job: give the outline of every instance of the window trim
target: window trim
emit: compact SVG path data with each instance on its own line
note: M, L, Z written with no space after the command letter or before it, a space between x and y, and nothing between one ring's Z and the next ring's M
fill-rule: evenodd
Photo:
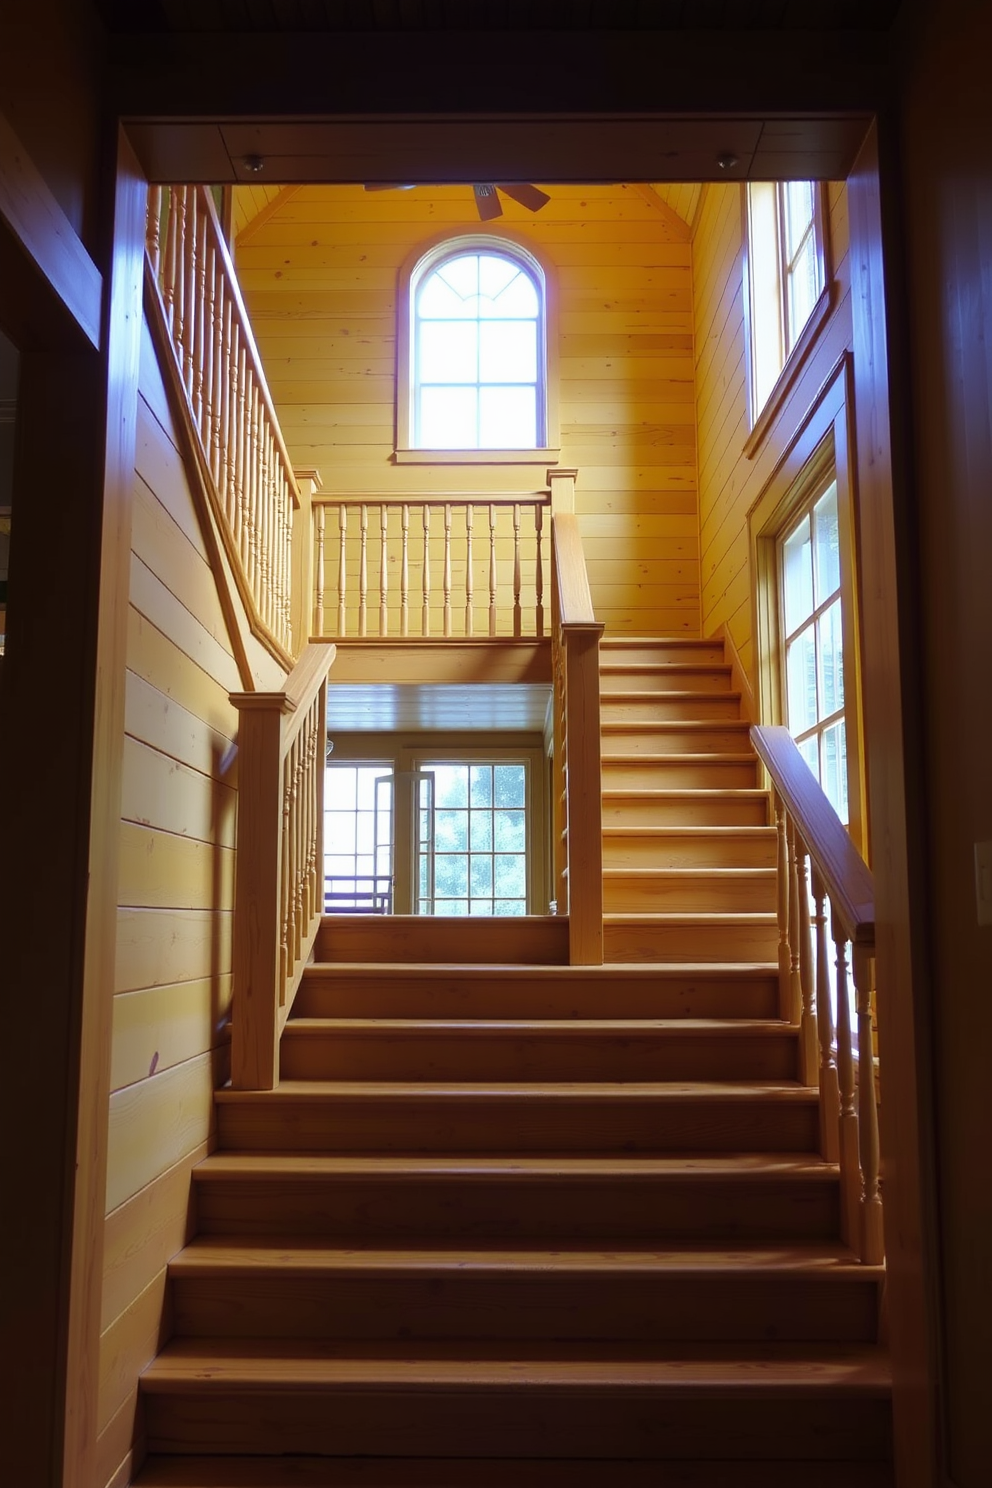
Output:
M741 200L743 256L743 294L747 417L749 432L743 451L746 458L753 459L761 447L789 392L809 358L816 342L835 305L836 293L829 239L829 202L826 182L813 183L814 239L822 289L801 332L786 355L778 375L762 405L758 407L754 381L754 320L751 227L750 222L750 183L742 183ZM784 343L787 318L787 285L779 274L780 335ZM779 250L780 255L783 230L779 198L776 202ZM775 181L776 190L785 183Z
M748 512L756 691L759 722L787 725L784 708L784 657L781 652L779 619L781 599L778 560L779 537L792 526L806 504L825 488L828 472L837 482L841 553L841 589L844 647L850 836L869 863L870 828L863 723L861 672L862 648L858 559L858 511L853 428L853 356L846 349L838 358L770 478Z
M398 464L556 465L561 454L558 399L558 296L556 275L546 258L521 236L503 229L496 231L441 234L426 247L421 243L405 260L399 272L397 303L395 440L393 459ZM545 444L529 449L426 449L413 445L413 401L415 390L412 365L415 299L419 285L438 263L461 252L488 250L516 258L535 280L541 304L542 343L539 347L539 371L543 376Z

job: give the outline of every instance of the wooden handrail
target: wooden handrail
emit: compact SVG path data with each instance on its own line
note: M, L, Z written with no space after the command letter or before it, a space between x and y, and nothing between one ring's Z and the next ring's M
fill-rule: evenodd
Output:
M280 691L234 693L229 696L239 712L239 780L234 930L231 1084L234 1089L273 1089L278 1079L278 1043L318 929L323 908L323 794L326 727L326 683L336 653L332 644L310 643Z
M788 730L784 727L757 725L750 730L752 743L799 832L821 876L834 913L839 918L848 939L860 945L874 946L874 897L872 875L820 786L804 761Z
M252 632L285 667L291 665L294 649L292 614L292 531L301 496L264 374L232 262L209 189L202 186L153 187L149 194L146 246L146 281L153 328L161 351L170 350L171 380L184 403L206 492Z
M603 964L603 888L599 645L604 626L595 619L577 519L572 514L554 513L552 519L552 624L555 748L555 869L558 909L568 902L570 963L584 965Z
M872 875L785 727L753 726L751 740L772 781L778 843L780 1000L783 1016L799 1025L800 1078L819 1088L821 1143L824 1157L840 1166L841 1229L845 1240L868 1263L880 1263L884 1254L876 1089L872 1048L872 1001L874 990L875 915ZM836 973L836 1028L831 1001L827 939L827 902ZM858 1032L857 1060L853 1045L849 979L853 976Z

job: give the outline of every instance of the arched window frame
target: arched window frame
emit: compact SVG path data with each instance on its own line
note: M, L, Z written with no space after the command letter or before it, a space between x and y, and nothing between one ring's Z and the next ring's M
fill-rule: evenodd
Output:
M396 435L395 458L398 463L442 464L553 465L559 460L558 383L557 284L553 268L531 246L511 234L486 232L443 236L425 250L422 245L409 257L400 270L397 324L396 403ZM539 299L538 370L543 395L544 443L525 449L428 449L414 445L414 401L416 390L414 361L416 301L419 287L440 264L463 253L490 252L515 260L533 281Z

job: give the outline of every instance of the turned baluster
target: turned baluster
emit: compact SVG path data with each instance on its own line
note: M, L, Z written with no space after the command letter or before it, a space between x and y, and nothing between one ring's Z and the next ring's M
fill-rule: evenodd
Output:
M207 448L204 401L204 391L207 355L208 300L207 295L207 214L201 209L197 212L196 229L196 284L194 326L191 349L193 358L192 381L192 400L194 419Z
M819 1045L820 1133L822 1154L826 1161L837 1162L839 1158L839 1082L834 1046L834 1026L830 990L826 903L826 894L821 880L814 867L812 882L814 905L817 1036Z
M878 1119L872 1039L873 950L855 944L853 951L853 968L858 1020L858 1051L857 1106L861 1176L859 1246L861 1261L870 1264L880 1264L884 1255L882 1202L880 1190L880 1161Z
M853 1249L859 1249L860 1214L859 1210L861 1185L858 1132L855 1099L855 1080L851 1030L846 933L833 913L831 927L836 949L837 1043L840 1106L839 1123L839 1144L841 1219L842 1239Z
M314 622L314 635L321 639L324 635L325 560L325 507L320 504L313 506L315 569Z
M225 499L223 475L223 433L227 392L227 379L224 355L224 289L223 270L219 256L214 252L211 257L212 271L211 305L212 309L211 326L212 345L211 360L211 399L212 411L210 464L216 487L223 503Z
M384 500L380 507L380 593L379 616L379 635L385 637L388 631L387 593L388 585L388 507Z
M257 594L260 562L259 497L259 460L257 390L253 374L246 364L246 374L249 384L247 398L247 447L246 456L247 474L246 513L249 525L249 560L246 576L253 596Z
M186 187L183 193L186 199L186 207L184 224L183 307L183 378L191 405L193 401L196 356L195 352L197 303L197 202L195 188Z
M237 338L236 388L237 406L236 445L235 444L237 509L236 530L243 569L247 574L250 546L247 482L249 478L248 461L249 442L247 412L247 358L246 351L236 330Z
M359 637L364 638L367 632L367 553L368 509L366 504L362 503L360 507L360 552L359 575L359 618L358 633Z
M427 637L430 633L430 614L429 610L430 590L430 547L429 543L430 509L429 505L425 503L423 509L423 564L422 587L422 636Z
M535 575L535 634L538 639L544 638L544 610L543 603L544 583L542 550L543 528L543 505L536 505L534 509L535 521L536 554Z
M291 853L290 826L292 807L293 763L293 752L292 745L283 760L282 773L283 805L280 838L280 883L279 887L280 965L278 1000L281 1006L284 999L286 982L290 971L289 944L290 934L290 911L291 895L289 891L291 868Z
M452 580L451 557L451 505L446 503L443 510L444 532L443 565L442 572L443 594L443 635L447 638L451 636L451 588Z
M773 797L776 832L777 856L777 914L779 934L778 955L779 983L779 1015L787 1021L792 1021L791 996L791 950L789 938L790 880L787 834L787 818L785 805L778 793L774 792Z
M786 836L788 853L788 928L789 956L789 1021L797 1026L801 1022L802 1008L800 907L799 900L799 873L798 860L799 850L794 820L788 819Z
M184 292L186 187L172 187L170 194L170 206L169 245L172 261L168 266L170 283L172 287L171 316L171 329L181 372L183 363L185 293Z
M347 506L342 502L339 506L339 555L338 578L338 617L337 632L342 638L346 632L347 575L347 533L348 513Z
M163 190L161 186L151 186L148 191L146 225L146 250L156 282L159 278L161 246L161 223L163 199Z
M403 503L401 510L401 529L402 535L401 546L400 597L400 633L403 638L409 635L409 531L410 521L409 504Z
M522 621L521 612L521 559L520 536L520 507L518 503L514 503L512 512L513 534L513 634L515 638L520 638Z
M810 910L810 891L807 852L794 824L792 825L793 849L797 869L798 909L799 971L801 999L800 1060L800 1078L806 1085L815 1087L818 1083L817 1035L815 1005L815 971L812 924Z
M473 636L473 597L474 587L473 564L473 535L474 513L473 505L469 501L465 508L466 548L466 573L465 636Z
M497 632L497 610L496 606L497 594L496 522L496 507L492 502L489 507L489 634L492 638Z
M257 513L259 532L258 561L256 588L256 604L263 622L268 629L272 628L274 606L273 579L271 560L273 536L273 512L270 485L270 475L267 458L267 439L261 416L260 393L256 399L257 457Z

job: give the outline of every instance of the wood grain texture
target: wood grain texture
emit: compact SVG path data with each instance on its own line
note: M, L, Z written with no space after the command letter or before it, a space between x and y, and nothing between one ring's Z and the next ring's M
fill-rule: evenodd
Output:
M393 465L397 272L409 253L445 229L476 231L463 187L440 187L409 192L366 193L357 187L302 187L254 230L237 261L275 402L296 464L321 469L325 495L450 490L533 489L533 474L525 467L448 467L424 470ZM581 467L582 517L611 511L616 494L638 490L645 513L667 512L671 492L680 496L676 510L695 517L695 457L690 250L687 227L661 199L645 200L634 188L561 186L538 217L507 201L503 226L534 246L554 271L559 323L559 393L563 464ZM693 635L699 632L698 575L689 575L685 615L677 620L659 579L635 573L633 551L613 550L609 574L590 542L589 569L594 608L608 629L664 632L673 625ZM652 544L653 557L668 558L663 540ZM601 472L586 481L586 466Z

